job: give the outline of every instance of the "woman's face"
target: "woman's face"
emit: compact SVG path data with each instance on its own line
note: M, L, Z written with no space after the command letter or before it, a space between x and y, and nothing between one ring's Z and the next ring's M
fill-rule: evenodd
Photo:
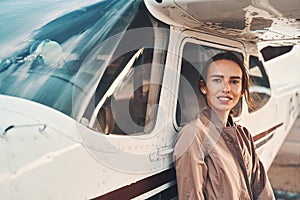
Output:
M229 114L230 110L238 103L239 99L242 95L242 71L238 64L233 61L229 60L217 60L210 65L208 69L207 76L206 86L201 87L201 91L206 95L207 102L210 107L217 113L222 115Z

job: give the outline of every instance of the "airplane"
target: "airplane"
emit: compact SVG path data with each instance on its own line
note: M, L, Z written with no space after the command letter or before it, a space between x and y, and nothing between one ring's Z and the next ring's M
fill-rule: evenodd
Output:
M54 1L40 0L5 0L0 2L0 145L0 199L95 199L177 199L177 190L173 156L174 141L181 128L205 106L197 85L203 63L217 53L231 51L241 58L249 70L251 81L250 92L256 103L256 108L249 108L242 98L234 111L234 120L239 124L246 126L252 134L261 160L268 169L300 111L300 81L299 77L300 39L300 2L291 0L280 1L272 0L87 0L58 0Z

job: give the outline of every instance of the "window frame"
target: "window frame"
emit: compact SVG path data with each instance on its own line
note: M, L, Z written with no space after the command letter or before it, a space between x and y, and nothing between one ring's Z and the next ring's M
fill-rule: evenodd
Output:
M176 131L178 131L184 126L182 126L177 123L177 103L179 96L179 89L182 63L183 51L186 44L189 43L213 48L217 48L225 51L226 50L233 51L239 53L243 56L243 60L245 64L246 62L246 56L243 50L244 49L244 45L240 42L216 37L209 35L198 33L197 33L190 31L186 31L186 37L184 37L180 43L179 48L178 64L177 69L177 73L180 74L176 77L175 102L174 100L173 111L173 125ZM242 97L241 109L239 116L234 117L234 121L239 121L241 118L244 108L245 101ZM199 38L204 38L208 40L202 40ZM195 34L200 36L194 37Z
M260 79L264 79L263 80L265 83L261 85L254 85L260 88L266 88L266 90L261 90L263 91L261 92L268 95L266 91L267 89L269 94L269 95L267 100L263 102L263 104L257 106L260 106L256 108L252 108L248 107L248 113L251 114L260 110L265 107L268 102L270 101L272 94L272 90L270 82L269 77L265 69L262 59L260 59L260 57L253 55L249 55L249 59L248 63L249 67L249 71L250 85L249 87L250 97L252 92L251 90L251 86L252 88L254 83L252 76L253 77L255 76L251 75L251 69L254 68L250 66L252 65L251 63L253 59L255 59L257 60L253 62L258 62L258 64L253 67L258 67L259 71L262 76ZM252 98L255 104L254 98ZM260 98L259 96L258 98Z
M152 16L148 14L148 16L151 22L151 26L145 28L151 28L153 31L153 38L158 37L164 37L164 45L161 41L159 44L156 40L153 40L153 47L148 47L147 45L139 50L135 50L132 57L129 60L121 69L121 73L116 76L116 80L122 72L127 67L128 63L130 68L134 68L139 59L134 59L135 55L139 53L139 51L144 52L145 49L152 49L152 54L150 62L142 63L142 65L147 64L145 65L150 65L150 82L160 81L160 87L156 90L159 90L155 93L155 87L148 85L152 88L152 92L157 94L156 99L156 103L159 104L161 93L162 86L163 82L164 69L163 67L166 63L167 54L167 50L169 42L170 32L169 26L152 18ZM147 135L151 133L155 128L158 119L157 114L158 116L157 109L153 111L155 111L155 116L151 116L150 126L145 125L143 132L126 133L122 134L111 132L113 133L105 133L105 130L101 130L97 131L95 128L94 124L97 123L97 117L100 111L103 106L98 106L102 100L93 105L93 97L89 103L84 113L89 109L90 106L91 113L85 117L85 113L80 120L81 123L85 125L89 128L93 130L102 134L119 135ZM101 99L105 102L110 95L106 96L106 92L110 90L115 81L114 81L108 88ZM159 81L157 77L153 80L153 73L159 73ZM149 105L147 103L146 113L146 117L149 113ZM151 100L152 104L153 99L147 98L147 101ZM130 63L133 57L133 62L131 65ZM159 69L154 70L154 67L159 68ZM153 21L158 22L153 24ZM115 95L112 93L111 97ZM139 27L142 29L145 27ZM156 30L160 28L160 31ZM96 91L97 86L95 86ZM116 88L118 87L117 83ZM95 96L95 92L93 95Z

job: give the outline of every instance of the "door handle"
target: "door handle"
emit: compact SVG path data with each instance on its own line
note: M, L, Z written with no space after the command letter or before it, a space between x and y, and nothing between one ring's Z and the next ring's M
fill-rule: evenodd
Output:
M165 156L173 153L174 151L174 149L172 148L168 148L170 149L159 149L158 151L158 155L161 156Z
M170 156L174 151L174 149L172 147L168 146L166 147L164 147L158 148L152 151L149 155L149 159L152 161L157 161Z

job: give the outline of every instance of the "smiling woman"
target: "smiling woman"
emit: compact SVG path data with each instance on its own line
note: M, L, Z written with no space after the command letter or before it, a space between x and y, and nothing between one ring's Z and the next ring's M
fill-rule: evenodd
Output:
M243 94L242 87L242 83L245 81L242 81L243 74L239 66L236 62L229 60L217 60L212 63L207 72L206 78L200 80L200 89L202 93L206 95L207 104L213 109L224 122L227 120L227 117L231 109L233 109Z
M205 96L207 107L204 107L196 117L182 128L176 141L174 153L179 199L252 199L250 200L259 199L264 200L275 199L271 186L268 180L267 174L257 154L253 139L247 129L239 125L235 124L230 113L244 94L247 102L252 102L249 93L249 76L243 63L234 53L229 52L221 53L215 55L205 63L200 80L199 89Z

